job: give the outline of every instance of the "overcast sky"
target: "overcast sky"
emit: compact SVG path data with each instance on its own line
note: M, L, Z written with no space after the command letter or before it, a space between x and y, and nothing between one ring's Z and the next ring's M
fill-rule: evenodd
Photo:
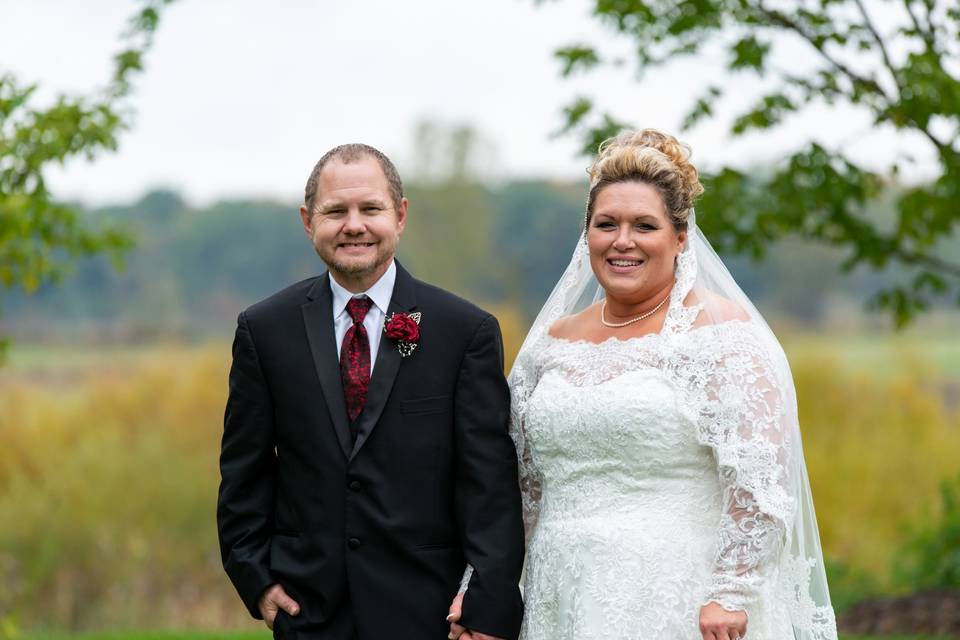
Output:
M445 0L276 0L179 0L163 14L154 49L148 54L146 73L136 78L131 104L136 111L133 130L122 134L120 151L91 162L77 161L49 176L59 194L95 203L131 200L156 185L178 189L198 205L220 197L254 196L296 200L314 162L328 147L357 140L378 146L395 159L402 173L412 170L414 123L423 118L474 125L496 150L487 170L496 177L582 178L586 160L577 157L575 139L550 137L561 124L561 107L577 93L590 96L628 121L674 132L694 96L721 74L719 56L682 61L637 80L627 71L605 72L571 80L561 80L552 50L574 41L617 43L589 14L588 0L566 0L536 4L531 0L485 0L476 3ZM106 82L125 22L138 6L130 0L0 0L0 72L12 71L22 81L40 82L39 105L60 91L85 92ZM730 144L719 125L706 125L680 136L694 147L694 160L703 165L761 163L812 137L847 150L854 158L886 163L898 150L923 143L873 129L865 116L849 111L817 111L791 121L778 135L754 135ZM734 80L734 95L725 105L746 104L757 85L747 78ZM792 65L805 65L802 51L786 42L783 55Z

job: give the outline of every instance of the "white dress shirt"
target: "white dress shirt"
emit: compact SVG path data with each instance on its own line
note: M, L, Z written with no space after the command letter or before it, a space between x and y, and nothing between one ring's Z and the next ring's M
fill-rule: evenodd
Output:
M329 274L332 296L332 309L336 341L339 356L344 337L354 322L346 310L347 304L351 298L369 297L373 302L362 323L367 331L370 349L370 364L372 373L382 335L387 310L392 297L396 276L396 264L392 260L390 266L377 282L364 292L354 294L344 288Z

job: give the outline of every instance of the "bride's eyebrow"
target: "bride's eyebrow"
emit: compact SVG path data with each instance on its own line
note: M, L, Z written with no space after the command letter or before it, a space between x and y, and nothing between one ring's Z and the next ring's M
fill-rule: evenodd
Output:
M646 213L644 214L640 214L629 218L632 222L647 221L659 224L660 221L657 216L651 213ZM594 220L604 219L609 220L613 220L617 218L611 214L604 212L597 212L593 217Z

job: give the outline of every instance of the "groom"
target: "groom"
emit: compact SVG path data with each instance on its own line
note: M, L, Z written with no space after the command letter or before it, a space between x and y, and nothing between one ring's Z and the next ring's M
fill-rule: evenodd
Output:
M395 167L380 151L362 144L335 147L320 159L308 180L300 213L304 229L329 271L286 288L240 313L235 337L220 461L221 475L217 519L223 565L251 614L271 626L278 640L442 639L448 635L447 612L467 563L474 567L459 623L473 632L473 638L516 638L523 608L518 588L524 545L515 453L507 431L509 396L504 378L501 334L495 318L460 298L413 278L393 257L407 218L408 203ZM464 242L470 239L438 238L437 242Z

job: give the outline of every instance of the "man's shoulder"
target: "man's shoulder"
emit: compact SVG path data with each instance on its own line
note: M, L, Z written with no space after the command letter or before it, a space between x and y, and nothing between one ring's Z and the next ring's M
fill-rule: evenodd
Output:
M442 314L448 321L452 321L465 327L476 327L485 320L493 318L492 314L473 303L451 292L421 280L416 280L417 288L417 301L419 309L428 309Z
M256 318L272 316L276 313L298 308L306 302L310 291L323 278L327 277L326 272L320 275L310 277L288 286L249 306L243 311L243 315Z

